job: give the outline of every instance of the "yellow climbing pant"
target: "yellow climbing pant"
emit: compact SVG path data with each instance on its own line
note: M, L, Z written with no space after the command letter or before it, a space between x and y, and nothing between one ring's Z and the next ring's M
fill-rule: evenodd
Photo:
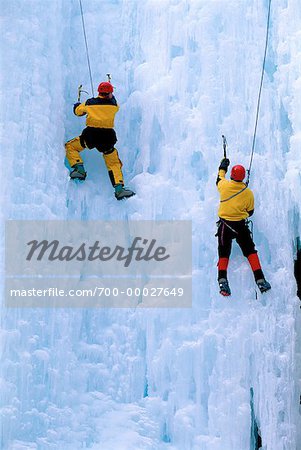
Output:
M122 170L122 163L118 156L118 152L115 147L110 153L103 153L103 157L107 168L112 185L114 186L118 184L124 184ZM80 137L75 137L77 138L72 139L65 144L66 153L66 157L71 167L77 163L84 163L79 153L85 148L80 141Z
M109 175L112 185L114 186L118 184L124 184L122 170L121 171L122 165L122 163L120 159L119 160L118 152L116 148L114 148L114 149L111 153L107 154L103 153L103 155L105 162Z
M80 155L80 153L85 147L81 146L80 139L81 138L77 137L73 139L72 139L65 144L66 153L66 157L71 167L75 164L78 163L83 163L83 161Z

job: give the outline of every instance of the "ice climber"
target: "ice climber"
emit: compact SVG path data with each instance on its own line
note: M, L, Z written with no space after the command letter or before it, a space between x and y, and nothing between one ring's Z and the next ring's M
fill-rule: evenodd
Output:
M220 204L218 212L219 219L217 237L218 235L218 253L219 257L218 264L218 281L221 294L225 296L231 295L227 277L227 271L231 250L232 240L235 238L244 255L248 260L253 272L256 283L262 294L272 288L269 283L265 279L253 240L246 219L254 213L254 196L252 191L243 183L246 173L245 168L240 165L233 166L231 172L231 180L227 180L225 176L230 163L229 159L225 158L220 163L216 184L220 195Z
M85 180L86 174L80 152L86 148L90 149L95 148L102 153L107 167L110 179L115 190L115 198L119 200L136 195L133 191L124 187L124 183L122 169L122 165L115 145L117 141L116 133L114 129L114 118L119 109L117 102L113 94L113 85L109 82L101 82L98 87L98 96L95 98L90 98L84 103L78 102L74 104L74 114L78 116L82 116L86 115L86 126L81 135L69 141L65 144L67 159L72 169L70 176L73 179Z

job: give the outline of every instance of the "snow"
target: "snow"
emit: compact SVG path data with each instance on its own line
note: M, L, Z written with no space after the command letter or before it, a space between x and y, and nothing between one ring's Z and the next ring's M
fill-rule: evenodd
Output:
M214 236L218 196L215 185L216 169L222 156L221 133L227 136L231 163L249 164L264 44L268 0L241 2L234 0L82 0L95 87L110 72L121 109L116 120L119 153L123 161L126 184L138 193L135 197L123 203L115 200L102 157L96 150L82 152L88 175L85 184L71 184L64 163L64 142L79 134L85 122L73 116L72 109L80 82L91 93L78 0L12 0L1 4L2 54L3 61L1 74L2 224L4 220L193 220L193 307L189 309L28 309L1 307L1 450L76 450L87 448L95 450L254 450L256 445L251 434L251 387L254 392L254 412L261 435L264 450L298 450L301 445L301 433L299 404L301 357L300 311L293 274L294 239L301 234L300 209L301 200L300 39L301 8L299 0L272 0L271 28L255 152L250 185L255 194L254 236L265 273L272 286L271 292L257 299L250 269L235 244L233 248L228 277L234 295L228 301L218 294L216 279L217 244Z

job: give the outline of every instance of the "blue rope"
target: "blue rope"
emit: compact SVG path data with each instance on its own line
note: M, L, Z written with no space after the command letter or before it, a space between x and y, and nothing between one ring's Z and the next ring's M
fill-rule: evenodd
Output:
M253 138L251 156L249 168L247 171L248 174L246 184L248 186L250 178L251 167L252 165L255 146L255 144L258 122L260 105L262 90L266 60L269 32L270 23L271 9L271 0L269 0L268 14L267 19L266 34L265 45L264 56L263 60L261 78L259 92L258 96L257 105L256 115L255 126L253 136Z
M89 72L90 78L91 88L93 97L94 97L93 82L92 78L92 74L90 62L88 47L85 26L83 11L82 4L81 0L79 0L80 6L81 15L82 21L83 31L85 43L87 59Z

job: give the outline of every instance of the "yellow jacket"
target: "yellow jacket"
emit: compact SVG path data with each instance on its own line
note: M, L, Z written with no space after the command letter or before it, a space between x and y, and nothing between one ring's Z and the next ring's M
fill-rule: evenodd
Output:
M226 220L235 221L239 221L245 219L253 214L254 208L254 196L251 190L246 187L245 183L232 180L228 180L225 178L226 170L220 169L218 173L217 186L220 196L221 201L218 212L218 216ZM241 192L232 198L228 198L239 192Z
M87 115L86 120L86 126L97 128L114 128L114 121L115 115L118 111L119 107L114 96L111 98L106 98L98 96L98 97L89 99L84 103L76 103L74 106L74 113L79 116Z

